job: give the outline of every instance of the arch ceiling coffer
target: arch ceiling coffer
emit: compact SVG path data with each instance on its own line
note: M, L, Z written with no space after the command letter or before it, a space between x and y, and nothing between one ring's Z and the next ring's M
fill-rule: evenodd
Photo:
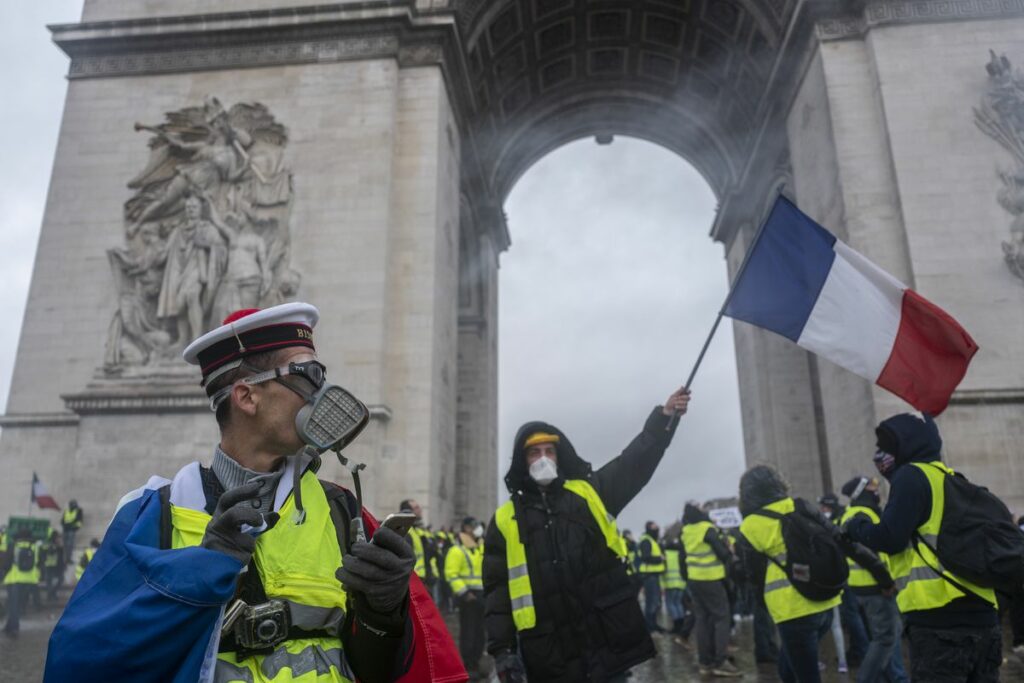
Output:
M780 37L797 0L468 0L458 5L459 21L473 94L470 121L497 197L504 197L520 174L551 147L581 136L597 133L627 133L661 143L689 158L720 194L736 176L750 148L763 95L776 58ZM564 113L565 126L558 123Z

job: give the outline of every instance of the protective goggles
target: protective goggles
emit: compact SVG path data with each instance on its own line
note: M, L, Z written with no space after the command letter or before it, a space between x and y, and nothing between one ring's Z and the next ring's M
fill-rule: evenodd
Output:
M303 378L311 384L315 390L320 389L326 381L327 367L315 360L301 362L292 362L287 365L263 371L253 367L243 362L239 367L257 373L237 380L248 385L254 385L288 376L298 376ZM210 406L212 411L216 411L218 406L229 394L234 384L220 390L210 398ZM312 394L306 394L288 382L280 382L285 386L308 400Z

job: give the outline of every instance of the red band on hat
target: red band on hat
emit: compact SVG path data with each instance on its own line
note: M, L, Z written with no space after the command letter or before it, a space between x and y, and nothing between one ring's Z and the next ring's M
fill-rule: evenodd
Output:
M307 325L299 323L277 323L238 333L237 336L228 337L204 349L196 355L204 377L226 364L245 357L275 349L293 346L303 346L315 350L312 339L312 329Z

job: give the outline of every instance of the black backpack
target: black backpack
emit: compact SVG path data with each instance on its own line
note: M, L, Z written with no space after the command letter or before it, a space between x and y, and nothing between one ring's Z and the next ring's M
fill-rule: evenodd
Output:
M791 513L783 514L765 509L757 510L754 514L780 520L783 538L786 546L786 565L782 565L773 558L768 558L783 570L793 587L805 598L812 601L827 601L839 595L847 582L849 570L846 556L835 538L833 530L816 509L803 499L794 498L795 511Z
M35 551L30 547L21 546L17 549L16 558L16 565L19 571L24 572L28 572L32 571L35 565Z
M1016 593L1024 583L1024 533L1015 523L1010 512L1002 501L984 487L972 483L959 473L944 476L943 483L945 504L938 538L935 548L915 532L916 539L934 552L946 570L982 587L998 589L1011 594Z

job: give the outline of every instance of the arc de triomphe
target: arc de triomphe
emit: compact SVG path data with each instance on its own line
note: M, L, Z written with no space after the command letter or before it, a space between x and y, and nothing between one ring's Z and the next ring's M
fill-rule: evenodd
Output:
M543 154L575 138L621 134L648 139L678 153L700 169L720 201L711 237L722 244L733 272L774 194L784 185L800 206L852 246L957 316L982 347L942 421L948 459L1018 507L1024 506L1024 460L1018 455L1024 420L1024 81L1024 0L863 1L809 0L375 0L313 4L304 0L85 0L82 23L50 27L55 41L71 58L65 110L0 448L0 517L22 512L33 470L63 499L74 496L92 514L84 538L99 534L120 493L209 453L217 432L194 376L178 358L182 337L234 306L302 298L321 307L320 346L333 375L371 404L374 420L350 454L371 464L366 496L378 511L410 496L425 502L429 519L442 524L462 514L488 515L496 503L497 267L510 240L501 205L516 179ZM815 495L864 469L877 419L901 407L891 396L776 337L737 323L736 340L747 460L778 463L800 494Z

